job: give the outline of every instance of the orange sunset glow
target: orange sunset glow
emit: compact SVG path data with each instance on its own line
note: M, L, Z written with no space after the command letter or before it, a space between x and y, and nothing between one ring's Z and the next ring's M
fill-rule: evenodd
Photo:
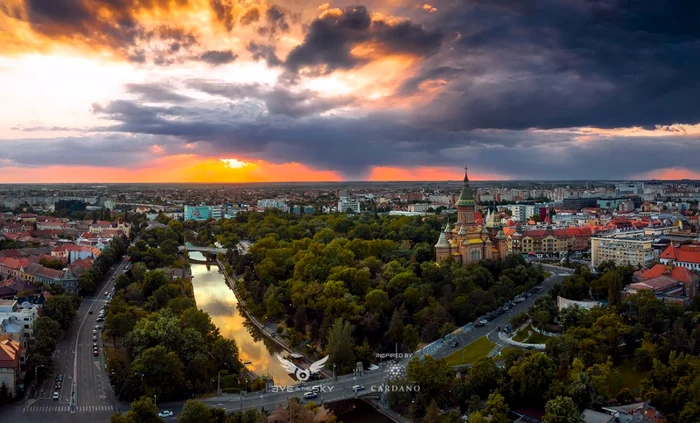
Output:
M465 164L472 166L474 180L629 178L696 178L700 172L700 141L699 91L693 51L667 51L668 41L679 34L650 30L647 38L624 23L600 30L575 49L564 41L577 36L556 11L542 15L546 38L515 2L477 2L386 0L351 2L277 2L273 0L103 1L77 0L5 0L0 7L0 109L0 182L236 182L386 180L458 180ZM633 15L653 26L658 20L645 8L632 4L630 13L562 2L562 15L586 24ZM644 55L613 63L604 59L623 51L645 51Z

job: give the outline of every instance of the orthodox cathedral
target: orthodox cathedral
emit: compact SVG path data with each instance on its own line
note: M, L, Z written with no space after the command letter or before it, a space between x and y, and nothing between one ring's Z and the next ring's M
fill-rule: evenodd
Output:
M469 184L466 166L465 175L460 196L456 203L457 213L457 221L452 228L448 222L435 247L436 255L436 262L440 263L444 258L453 257L456 261L465 265L469 263L476 262L487 259L505 259L507 250L507 239L502 229L501 223L497 220L496 215L489 210L485 218L478 217L476 209L477 205L474 194Z

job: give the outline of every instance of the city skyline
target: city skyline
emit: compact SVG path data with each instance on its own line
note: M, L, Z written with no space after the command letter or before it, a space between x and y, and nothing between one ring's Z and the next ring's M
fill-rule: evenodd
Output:
M649 0L627 5L611 2L583 3L548 0L527 2L372 0L360 2L284 2L216 0L88 1L9 0L0 9L0 97L0 183L275 182L422 180L460 180L466 163L472 180L565 180L700 179L700 94L700 86L695 77L700 69L700 37L691 17L700 6L688 5L686 9Z

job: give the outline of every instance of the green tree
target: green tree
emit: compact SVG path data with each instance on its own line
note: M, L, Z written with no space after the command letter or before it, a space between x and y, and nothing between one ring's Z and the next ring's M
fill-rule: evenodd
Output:
M546 412L543 418L543 423L584 423L584 420L574 401L568 397L557 396L557 397L547 402L545 410Z
M490 392L497 387L501 379L502 379L500 371L491 357L482 357L477 360L469 370L469 380L472 390L484 398Z
M157 415L158 409L154 404L151 397L143 397L131 403L130 411L125 415L117 413L113 414L110 421L113 423L161 423L164 421Z
M147 394L150 396L154 394L164 398L172 398L184 390L184 376L182 363L177 355L173 352L167 352L164 346L160 345L146 350L133 362L134 373L143 374L144 386Z
M354 353L355 341L352 334L355 328L350 323L339 317L334 323L328 334L326 350L330 358L330 362L338 367L337 372L341 374L349 372L354 368Z
M576 405L578 410L582 412L586 408L590 406L594 402L595 396L595 387L589 375L584 372L579 372L574 375L571 383L568 387L568 391L569 395Z
M390 340L394 343L402 343L403 339L404 327L403 320L401 314L399 310L395 310L392 315L387 333Z
M427 423L439 423L443 421L440 415L440 410L438 406L436 401L433 399L430 403L426 411L423 421Z
M412 352L416 351L419 341L419 336L417 330L410 323L404 327L403 336L403 342L408 351Z
M58 296L53 296L47 299L42 309L42 315L52 319L59 323L60 327L65 331L69 327L76 314L75 307L73 301L69 295L56 295Z
M508 418L509 408L506 402L504 397L498 393L490 394L486 403L486 407L484 411L486 415L490 416L490 423L510 423L510 419Z
M508 371L511 380L515 385L522 400L529 400L539 404L543 399L550 386L556 377L556 368L552 360L545 353L535 353L528 356L523 360L515 363Z
M178 423L209 423L211 420L211 410L209 406L197 400L187 400L184 405L182 410L177 419Z
M489 423L489 419L488 421L481 412L477 411L473 413L472 413L469 419L468 423Z

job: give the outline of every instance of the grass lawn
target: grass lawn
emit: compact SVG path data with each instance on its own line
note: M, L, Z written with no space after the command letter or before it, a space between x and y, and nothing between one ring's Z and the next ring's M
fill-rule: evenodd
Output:
M541 335L537 333L533 330L530 324L519 331L512 339L518 342L524 342L530 344L544 344L549 337ZM532 331L532 336L528 337L530 331ZM526 337L528 339L525 341Z
M486 356L496 345L485 337L481 337L470 344L465 346L446 357L446 360L449 365L453 365L470 364L477 360L478 358Z
M645 379L647 376L647 372L641 372L635 369L633 359L624 359L621 364L621 365L616 368L619 370L624 387L627 387L634 392L637 392L639 388L641 380Z
M499 358L505 359L507 357L511 354L518 351L521 351L521 349L514 347L505 347L501 349L501 354Z

